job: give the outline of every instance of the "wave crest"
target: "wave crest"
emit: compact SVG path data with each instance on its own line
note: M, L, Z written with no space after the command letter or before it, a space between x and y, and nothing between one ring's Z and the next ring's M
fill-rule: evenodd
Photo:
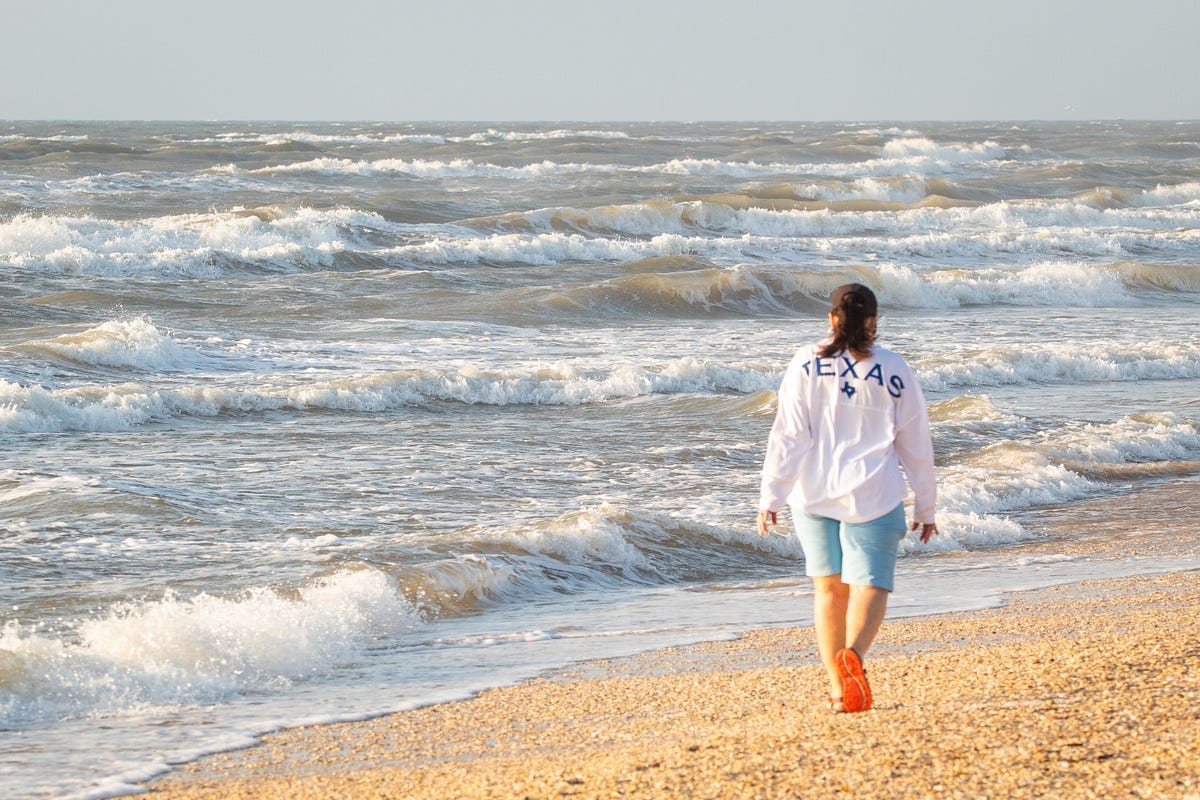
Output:
M84 365L131 368L142 370L174 370L183 368L190 362L190 356L170 335L163 332L145 317L109 321L80 333L60 336L45 340L24 342L9 349L50 357Z
M266 385L249 389L201 383L177 388L156 388L134 382L92 385L57 390L0 380L0 430L19 432L48 432L70 430L123 431L146 423L180 417L283 410L324 410L371 413L450 402L485 405L551 405L570 406L658 394L728 391L750 392L773 387L779 377L770 371L726 366L687 357L658 365L638 367L628 366L584 371L568 364L546 367L484 371L470 366L455 370L401 370L290 385Z
M382 571L360 570L340 572L285 593L261 587L227 599L202 593L186 600L169 591L161 600L130 602L114 607L103 617L78 623L63 637L8 623L0 633L0 708L6 720L31 720L103 713L127 713L140 707L185 705L222 699L239 693L284 684L330 669L382 632L405 630L420 623L413 610Z
M55 273L119 276L139 275L197 277L217 277L233 266L261 270L292 272L305 268L327 268L355 237L359 226L384 227L384 221L375 214L347 209L317 210L306 208L265 207L210 214L187 214L122 221L85 217L19 215L0 225L0 258L17 266Z
M727 364L686 357L658 364L613 366L585 369L571 364L484 370L470 365L456 369L409 369L279 385L267 384L249 388L207 382L168 388L132 382L55 389L0 380L0 431L45 432L69 430L122 431L150 422L180 417L286 410L373 413L445 403L492 405L581 405L653 395L747 393L776 389L784 366L753 363ZM922 354L911 359L927 391L1015 384L1144 380L1200 377L1200 344L1157 339L1138 346L1082 346L1075 344L997 345Z

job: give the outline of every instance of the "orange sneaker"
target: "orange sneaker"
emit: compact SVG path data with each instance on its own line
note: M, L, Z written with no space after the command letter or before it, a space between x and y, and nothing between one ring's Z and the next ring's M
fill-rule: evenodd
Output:
M873 699L861 660L857 652L852 648L844 648L835 655L836 666L843 682L843 707L846 712L851 713L867 711L871 708Z

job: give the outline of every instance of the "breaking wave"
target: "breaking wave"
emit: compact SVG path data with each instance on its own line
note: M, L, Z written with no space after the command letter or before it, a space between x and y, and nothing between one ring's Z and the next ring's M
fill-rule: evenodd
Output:
M562 207L470 219L451 225L394 223L370 211L269 206L203 214L185 214L129 220L22 214L0 223L0 262L46 274L110 276L215 277L233 272L288 272L409 265L419 267L636 261L648 258L691 255L716 261L805 262L816 256L852 258L870 252L883 259L946 258L992 263L1005 254L1040 260L1062 259L1065 253L1081 259L1138 262L1150 251L1163 262L1191 257L1200 238L1200 202L1097 208L1077 200L970 204L932 193L930 181L874 181L788 187L787 191L835 199L775 200L741 194L690 200L656 200L584 209ZM526 167L496 167L497 171L559 169L547 162ZM1175 267L1179 286L1191 285L1187 267ZM440 164L438 170L479 168L465 161L459 166ZM397 162L396 169L417 169L422 162ZM801 207L763 207L790 203ZM856 210L837 210L850 202Z
M938 144L925 137L905 137L890 140L879 149L875 158L849 162L760 163L752 162L732 162L715 159L678 159L648 168L668 174L696 176L722 176L744 178L757 178L780 175L817 175L847 177L859 176L877 178L940 175L973 164L999 161L1007 157L1009 151L993 142L966 144Z
M64 335L45 340L24 342L9 349L37 355L44 355L78 364L109 367L122 367L143 370L172 370L184 368L194 361L193 355L178 345L172 337L160 330L145 317L109 321L81 333Z
M486 130L460 135L447 133L376 131L362 131L342 133L315 133L300 130L265 133L253 131L236 131L193 138L178 139L179 143L191 144L232 143L272 145L291 142L322 145L430 144L437 145L452 143L480 143L538 141L547 141L569 139L605 139L620 140L632 138L624 131L558 129L546 131L507 131L490 128Z
M186 599L170 592L160 599L129 602L115 606L98 618L79 621L61 635L8 623L0 631L0 716L11 724L43 719L137 713L147 707L182 706L218 701L243 692L274 688L332 669L379 634L419 625L419 616L383 572L362 570L340 572L285 592L263 586L230 598L199 594Z
M722 577L748 557L792 564L801 554L794 540L761 539L751 531L734 532L670 517L603 504L530 524L464 530L460 555L416 563L346 568L291 586L259 586L228 596L167 592L160 598L123 602L92 618L65 622L58 631L7 623L0 632L0 713L9 724L102 714L117 715L218 701L328 675L387 638L428 625L439 618L477 612L481 607L597 588L670 585ZM322 545L356 560L354 546L330 536Z
M763 164L753 161L735 162L716 159L682 158L645 166L544 162L520 166L501 166L462 158L450 161L386 159L367 161L338 158L322 158L252 170L262 174L297 172L362 175L404 174L428 178L451 177L498 177L525 178L577 172L632 172L684 176L717 176L743 178L804 175L861 176L865 189L878 179L943 173L966 164L1003 159L1007 151L991 142L968 145L940 145L922 137L893 139L883 146L877 158L857 163L800 163L778 162ZM444 137L447 142L527 141L568 138L629 139L623 132L561 131L519 133L491 131L462 137ZM301 134L286 134L264 140L267 144L290 140L307 141Z
M1200 267L1144 264L1129 262L1100 266L1042 261L1024 269L939 270L924 272L887 264L827 270L810 270L741 264L728 268L703 267L685 256L679 259L638 261L631 274L596 282L564 287L527 287L456 301L458 307L503 317L516 307L533 318L550 320L585 314L592 319L612 320L637 318L651 315L682 318L718 314L754 316L790 316L822 313L832 290L847 281L870 285L887 307L919 309L997 306L1081 308L1135 306L1149 301L1148 293L1194 293L1200 291Z
M55 389L13 383L0 379L0 430L23 432L75 430L124 431L138 425L180 417L283 410L329 410L370 413L449 402L488 405L577 405L656 394L726 391L748 392L771 387L779 380L773 373L748 370L685 358L651 368L620 367L608 370L581 370L566 364L553 367L484 371L470 366L457 370L404 370L286 386L264 386L254 389L222 387L209 382L176 388L156 387L134 382Z
M503 141L507 142L536 141L583 138L588 139L605 139L622 140L631 138L627 132L616 130L589 130L557 129L546 131L506 131L490 128L486 130L459 137L449 137L452 141L471 142L490 142Z
M444 135L428 133L390 133L386 132L334 134L319 134L303 131L292 131L272 133L247 132L230 132L205 137L177 139L180 144L231 144L235 143L250 144L277 145L298 142L309 144L330 145L387 144L407 143L420 144L445 144L447 139Z
M535 265L577 261L619 262L666 256L693 255L722 260L806 260L818 255L875 253L884 258L901 259L936 257L995 262L998 254L1015 254L1025 258L1062 258L1063 254L1130 261L1147 252L1178 252L1181 258L1191 255L1200 239L1200 207L1099 210L1076 203L1001 203L971 207L922 207L899 211L775 210L757 207L754 198L721 196L719 201L656 201L588 209L556 208L467 222L485 232L474 236L436 234L425 240L388 249L387 256L420 265L499 263Z
M1038 434L1015 422L1010 414L1000 420L991 402L975 400L957 411L980 410L992 423L1008 427L1011 441L989 444L958 457L939 468L939 525L948 535L933 540L928 548L919 548L915 542L906 540L901 550L974 548L1017 541L1036 535L1002 515L1039 506L1054 506L1104 493L1103 481L1147 479L1200 473L1200 423L1172 413L1143 413L1126 416L1111 422L1078 426ZM939 413L935 406L931 414L936 421Z
M287 272L331 267L335 256L356 240L356 228L385 226L383 219L371 213L344 209L321 211L306 208L286 209L269 207L212 214L192 214L147 218L127 222L84 217L20 215L0 225L0 259L17 266L55 273L117 276L140 275L198 277L217 277L234 267Z
M465 159L443 161L388 159L369 161L326 157L307 161L250 170L251 174L305 173L333 175L378 176L396 175L420 178L534 178L552 175L593 172L613 172L611 167L578 163L558 163L547 160L522 166L502 166ZM229 166L217 169L229 170Z
M977 346L931 355L919 355L912 360L923 386L930 390L1022 384L1041 384L1152 380L1200 377L1200 343L1168 340L1152 340L1139 345L1052 343Z
M510 226L523 223L531 230L545 232L565 228L584 231L647 235L692 231L785 238L862 235L871 232L910 236L933 231L953 231L964 227L975 230L1024 231L1031 229L1060 229L1064 236L1075 230L1082 235L1096 228L1174 229L1183 225L1200 223L1200 207L1146 207L1123 209L1099 209L1073 201L1010 201L961 207L922 206L921 202L929 197L925 183L869 187L842 184L789 188L802 194L824 195L816 200L832 202L877 200L892 205L913 201L914 207L879 211L862 205L840 214L835 208L775 208L781 201L728 193L705 199L678 201L662 200L587 209L560 208L539 210L496 218L497 224Z
M582 368L570 364L485 370L471 366L448 370L419 369L372 373L335 379L297 382L297 375L286 378L287 383L240 387L206 381L168 387L136 382L87 385L57 389L0 380L0 429L14 432L91 431L124 431L140 425L184 416L209 417L224 414L288 410L375 413L447 403L501 406L530 405L573 406L655 395L734 393L747 394L777 388L783 365L715 363L687 357L656 365ZM912 361L926 390L942 391L1017 384L1106 382L1200 377L1200 343L1157 340L1139 346L1058 344L998 345L950 350L917 356Z

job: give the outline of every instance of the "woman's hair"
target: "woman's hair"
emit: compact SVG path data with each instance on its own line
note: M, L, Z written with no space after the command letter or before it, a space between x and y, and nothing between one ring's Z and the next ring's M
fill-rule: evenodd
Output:
M818 355L825 358L847 351L859 356L868 355L875 340L874 326L868 326L868 320L876 316L878 311L877 299L871 289L861 284L854 283L838 287L831 297L831 312L833 316L833 336L831 341L819 349Z

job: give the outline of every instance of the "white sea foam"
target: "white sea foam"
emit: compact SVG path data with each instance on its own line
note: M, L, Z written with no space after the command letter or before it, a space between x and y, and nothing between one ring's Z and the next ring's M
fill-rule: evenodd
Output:
M624 131L558 129L546 131L532 131L489 129L462 135L441 133L372 131L368 132L318 133L298 130L266 133L254 131L237 131L202 137L181 139L181 143L194 144L231 143L272 145L293 142L323 145L419 144L469 143L490 144L500 142L550 141L577 138L621 140L632 138Z
M488 130L457 137L447 137L449 141L460 142L502 142L540 141L575 138L614 139L630 139L629 134L623 131L603 130L590 130L556 129L548 131L505 131L489 128Z
M443 144L447 141L445 135L428 133L350 133L320 134L303 131L289 131L273 133L263 133L247 131L226 133L211 137L180 139L181 143L192 144L231 143L278 145L294 142L335 145L382 144L410 143L419 144Z
M1128 260L1149 250L1184 252L1200 243L1200 208L1098 210L1079 203L1000 203L974 208L925 208L891 212L846 212L794 210L736 209L720 203L693 201L675 203L656 201L588 209L552 208L525 213L521 217L536 233L497 233L464 237L460 232L394 248L387 253L403 260L429 264L494 262L548 264L570 261L623 261L662 256L694 254L716 259L805 258L812 253L874 253L897 260L919 256L995 260L997 252L1058 257L1064 252ZM557 229L564 221L582 232L566 234Z
M653 291L673 292L699 309L717 306L753 313L757 307L748 301L747 292L758 295L764 309L781 309L800 299L826 296L838 285L852 280L870 285L886 306L917 309L1009 305L1013 306L1074 308L1131 306L1144 302L1144 291L1200 292L1200 267L1123 262L1101 265L1047 260L1019 268L944 269L919 272L910 267L884 263L832 271L787 270L743 264L734 269L685 272L621 279L600 286L630 282L629 293L644 297ZM644 285L653 280L662 286Z
M404 175L426 179L479 177L521 179L532 179L550 176L588 173L599 174L629 173L748 178L821 174L820 165L793 163L728 162L717 159L678 159L646 166L573 162L542 161L518 166L499 165L467 158L447 160L393 159L358 160L335 157L320 157L302 161L292 162L247 170L248 174L262 175L296 173L367 176ZM235 165L227 164L211 168L216 171L239 175L243 170ZM870 169L861 168L851 174L871 175Z
M612 587L629 584L668 585L721 578L723 570L736 570L749 549L797 560L802 553L795 539L759 536L751 527L730 529L643 508L636 510L610 503L602 503L535 524L511 526L490 531L483 539L485 548L499 545L504 552L525 554L514 558L513 583L530 591L563 590L565 581L579 588Z
M23 134L5 134L0 136L0 141L37 141L60 142L77 142L88 141L90 137L87 135L77 135L61 134L46 136L34 136Z
M882 148L881 157L889 159L912 160L923 163L927 160L942 163L961 164L997 160L1006 157L1006 149L991 141L966 145L941 145L926 137L903 137L890 140Z
M1113 381L1128 381L1200 377L1200 343L1168 340L1148 340L1144 344L1133 346L1114 343L1089 344L1045 342L1014 345L978 346L916 356L912 361L926 389L941 390L952 388L1047 383Z
M288 385L264 385L251 389L218 385L208 382L182 388L157 388L133 382L115 385L95 385L53 390L40 386L25 386L0 379L0 430L27 432L69 430L119 431L152 421L182 416L212 416L226 412L323 409L367 413L444 402L490 405L576 405L662 393L707 392L721 390L756 391L777 383L778 376L753 370L744 370L687 357L651 367L622 366L606 370L582 370L569 364L482 372L476 369L448 370L404 370Z
M962 228L953 231L877 237L839 235L829 229L843 226L842 221L814 217L807 221L815 231L811 236L797 232L798 226L789 222L769 234L699 235L661 232L646 239L598 238L577 233L499 234L473 237L436 236L424 242L399 246L379 253L403 262L428 265L494 263L545 265L567 262L625 262L665 256L693 255L720 261L770 260L785 261L810 261L814 254L856 257L866 249L890 260L925 258L995 260L998 254L1011 254L1027 259L1062 257L1063 252L1076 254L1081 258L1107 258L1115 261L1128 260L1147 251L1185 255L1200 245L1200 227L1154 231L1011 228L998 230ZM744 213L706 207L702 220L707 222ZM636 221L624 220L632 232L643 230ZM863 221L846 219L843 227L858 227ZM778 223L778 218L763 217L770 224Z
M684 158L641 168L642 172L658 172L670 175L705 176L722 176L744 178L762 177L774 175L787 175L806 172L805 165L788 163L778 163L760 164L754 161L740 162L732 162L715 159Z
M188 214L127 221L80 217L19 215L0 224L0 259L20 267L61 274L213 277L237 268L282 271L331 268L341 253L368 253L372 258L431 265L487 262L545 264L579 261L617 262L672 255L696 255L720 261L756 259L809 260L813 253L860 254L864 249L893 260L927 257L994 260L999 253L1061 258L1063 252L1128 261L1149 251L1187 253L1200 244L1200 204L1098 209L1079 202L998 203L976 208L923 208L892 212L775 211L756 208L736 209L722 203L655 201L590 209L548 208L520 216L536 233L470 233L463 227L401 226L363 211L266 208L202 215ZM812 191L866 195L918 193L922 183L863 182ZM378 238L390 236L402 243L393 247L380 246ZM542 170L545 164L497 170ZM460 168L437 162L437 170ZM564 222L580 232L562 232ZM419 162L399 162L406 170ZM462 170L478 169L465 161Z
M1053 239L1069 246L1074 240L1084 247L1093 247L1096 236L1118 236L1136 232L1160 230L1169 233L1200 225L1200 208L1099 209L1072 200L999 202L976 207L922 208L890 212L880 211L848 212L748 209L724 217L713 214L714 228L727 233L737 232L776 237L861 235L873 231L884 231L890 236L918 237L932 234L952 245L958 237L967 242L978 237L1001 244L1007 239L1023 242L1036 242L1038 238Z
M1155 189L1144 191L1135 197L1134 204L1141 206L1170 206L1183 205L1192 206L1200 204L1200 182L1195 181L1170 185L1159 185Z
M941 470L939 477L939 502L950 513L985 515L1010 512L1038 506L1051 506L1094 495L1097 489L1086 477L1072 471L1060 463L1051 463L1034 450L1026 448L1014 448L1012 452L1002 453L989 452L981 465L953 465Z
M1114 464L1191 460L1200 456L1200 421L1189 420L1177 414L1148 412L1128 416L1109 423L1088 425L1078 430L1069 430L1049 437L1038 449L1049 457Z
M825 201L872 200L887 202L916 202L929 195L929 185L924 179L916 178L882 179L866 177L846 182L832 183L828 182L799 184L794 187L797 198Z
M781 372L759 364L728 364L686 357L657 364L582 368L566 362L550 366L497 369L416 369L369 373L322 380L289 379L286 383L263 383L250 387L206 382L180 387L159 387L133 382L55 389L0 380L0 430L28 432L70 430L116 431L181 416L212 416L232 412L327 410L370 413L449 402L484 405L581 405L650 395L730 391L747 393L776 388ZM1200 377L1200 344L1153 339L1143 345L1051 343L948 349L918 356L913 362L927 391L1018 384L1139 380Z
M1117 230L1126 228L1175 230L1200 223L1200 209L1190 207L1160 208L1099 209L1071 200L1045 201L999 202L977 207L919 208L896 211L857 211L851 212L751 209L738 210L713 208L707 222L714 230L780 237L861 235L873 231L894 235L917 235L934 231L954 234L965 228L968 236L980 231L1025 233L1033 229L1046 229L1065 237L1076 232L1085 243L1096 230Z
M589 566L609 566L624 569L636 569L647 565L644 555L628 538L628 531L614 519L614 509L610 507L586 510L541 525L497 534L500 540L519 547L534 555L547 554L570 563Z
M779 175L820 175L846 177L856 176L878 178L911 176L924 177L949 173L970 165L999 161L1008 155L1006 149L991 141L971 144L939 144L925 137L892 139L882 147L876 158L855 162L781 162L762 164L755 162L733 162L716 159L678 159L643 169L667 174L751 178Z
M1013 542L1032 535L1015 522L999 515L1040 506L1057 506L1067 502L1096 496L1104 490L1093 477L1105 474L1112 465L1131 465L1151 476L1179 465L1193 469L1200 454L1200 423L1172 413L1143 413L1095 424L1065 426L1040 434L986 446L962 461L939 468L939 526L948 534L930 543L936 549L972 548ZM921 549L910 539L904 549Z
M943 546L995 545L988 537L1007 527L1014 534L1020 527L1011 521L997 523L994 515L1040 506L1054 506L1097 495L1104 490L1093 479L1094 474L1103 475L1112 465L1135 464L1148 475L1158 474L1160 465L1194 464L1200 453L1200 423L1174 414L1132 414L1110 422L1068 426L1022 439L986 446L963 461L943 467L938 478L938 500L947 512L947 529L953 532Z
M941 270L920 274L907 267L883 265L863 271L872 274L870 280L884 304L912 308L952 308L970 305L1005 305L1075 307L1132 305L1138 301L1119 271L1108 267L1068 262L1040 262L1021 269L984 268L965 270Z
M328 267L353 235L350 229L356 225L384 225L382 218L368 212L339 209L321 211L299 208L290 210L268 209L251 212L236 211L209 215L190 214L121 221L82 217L20 215L0 224L0 259L19 266L69 274L108 275L181 275L191 277L207 277L222 274L223 264L231 261L289 272L304 267Z
M938 511L938 524L940 535L934 537L927 543L920 543L914 533L909 533L900 542L899 553L902 557L917 552L975 550L1009 545L1031 538L1035 535L1010 518L1000 515L948 510L944 508ZM947 498L941 495L938 500L945 505Z
M193 357L169 335L158 328L149 320L143 317L111 320L77 334L64 335L45 340L25 342L13 348L37 354L45 353L66 360L84 364L112 367L125 367L144 370L174 370L186 367Z
M613 171L611 167L578 163L558 163L547 160L541 162L515 167L494 165L467 159L455 159L450 161L424 160L383 159L371 161L326 157L250 170L252 174L304 173L368 176L403 175L421 178L534 178L563 174Z
M732 242L717 242L701 237L685 237L674 234L661 234L648 241L596 239L579 234L540 234L531 236L519 234L498 234L479 238L435 238L420 244L398 246L389 251L389 255L399 259L424 264L434 264L495 262L546 265L572 261L628 261L657 256L711 251L723 244L740 253L740 248Z
M120 204L123 196L151 191L174 197L185 196L202 196L212 192L218 193L241 190L262 190L265 181L255 177L245 178L249 173L233 164L214 167L198 172L179 174L167 174L152 171L99 173L66 179L45 181L40 188L50 196L58 196L59 201L50 208L75 202L74 194L83 193L111 198Z
M1001 159L1007 154L1004 149L990 142L967 145L938 145L927 138L895 138L883 147L879 158L861 162L841 163L728 161L714 158L682 158L645 166L544 161L517 167L496 165L467 159L455 159L450 161L387 159L369 161L327 157L257 169L252 171L261 174L303 172L368 176L375 175L404 174L422 178L477 177L531 178L584 172L605 173L629 172L689 176L718 176L744 178L815 175L860 176L864 189L880 178L906 178L918 180L927 175L942 174L962 165ZM627 138L627 134L606 134L596 131L554 131L545 133L509 134L494 132L463 137L447 137L447 141L511 141L589 136L595 138ZM848 200L858 196L874 197L878 189L849 195Z
M892 136L919 137L922 135L920 131L913 129L904 129L895 126L888 128L863 128L846 132L854 135L873 136Z
M0 506L12 508L22 501L34 498L48 498L58 494L77 491L93 483L75 476L45 474L7 469L0 471Z
M9 623L0 632L0 703L4 718L13 721L84 715L136 713L148 707L187 705L223 699L247 691L275 687L333 669L377 634L408 629L420 623L413 609L381 571L339 572L297 589L291 597L264 587L228 599L201 594L186 598L169 593L160 600L122 604L100 618L78 622L69 633L57 635Z

